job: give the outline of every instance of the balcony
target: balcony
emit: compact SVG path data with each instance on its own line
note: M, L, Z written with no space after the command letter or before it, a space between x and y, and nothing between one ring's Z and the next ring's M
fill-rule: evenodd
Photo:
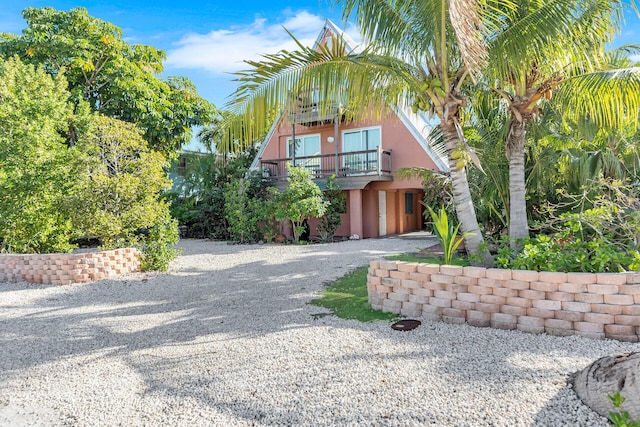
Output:
M316 103L308 104L303 104L299 103L295 109L291 113L288 120L293 124L297 124L305 126L315 126L334 122L334 121L339 113L339 109L338 105L331 106L326 109L326 111L321 111Z
M391 151L379 148L371 150L311 156L303 156L292 158L270 159L271 160L261 159L259 164L264 176L274 179L278 187L286 187L287 175L287 164L293 164L303 167L309 171L313 179L317 181L325 180L334 173L343 189L362 189L369 183L375 181L393 181L392 172Z

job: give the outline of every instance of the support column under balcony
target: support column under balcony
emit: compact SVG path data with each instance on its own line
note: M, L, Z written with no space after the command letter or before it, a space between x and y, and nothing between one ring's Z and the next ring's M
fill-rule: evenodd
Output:
M350 235L356 234L362 238L363 236L363 226L362 203L362 190L349 190L349 204L350 226Z

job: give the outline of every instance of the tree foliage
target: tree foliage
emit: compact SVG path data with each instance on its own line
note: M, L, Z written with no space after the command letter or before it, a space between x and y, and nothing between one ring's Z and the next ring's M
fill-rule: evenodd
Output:
M60 132L66 129L72 116L72 107L68 101L64 76L50 77L42 67L24 64L15 57L4 61L0 59L0 251L35 252L66 251L70 249L69 236L73 234L70 221L63 214L62 198L74 192L74 182L69 180L68 167L73 154L68 151Z
M276 195L274 200L275 208L275 218L279 221L288 220L291 222L292 230L295 242L299 242L300 236L304 228L303 221L310 217L316 218L321 217L325 213L328 203L324 198L320 189L313 181L310 176L309 171L302 167L297 167L287 164L289 180L285 191Z
M191 126L210 123L214 113L214 107L198 95L193 84L186 78L174 77L164 80L157 76L163 71L164 52L151 46L127 43L123 38L121 29L111 23L90 16L85 8L74 8L69 11L59 11L49 7L24 9L23 13L27 26L20 35L0 33L0 54L4 57L18 55L23 61L34 64L42 64L45 70L53 75L64 74L68 81L72 99L76 104L83 100L87 102L93 110L105 115L138 125L144 132L144 137L154 149L169 152L175 151L191 139ZM68 137L75 143L74 128L70 128Z
M346 195L343 191L335 175L328 176L326 188L322 193L327 204L326 210L323 216L319 218L318 230L322 241L327 242L332 240L336 231L340 226L342 222L341 214L347 213L346 202Z
M77 170L81 172L78 177L81 182L77 196L73 202L74 219L75 225L89 235L101 237L104 247L118 247L139 241L141 231L164 221L163 217L168 216L168 204L160 199L160 193L170 187L170 182L164 170L166 159L162 153L151 150L138 129L132 124L104 116L95 116L90 135L84 140L80 140L75 148L79 153Z

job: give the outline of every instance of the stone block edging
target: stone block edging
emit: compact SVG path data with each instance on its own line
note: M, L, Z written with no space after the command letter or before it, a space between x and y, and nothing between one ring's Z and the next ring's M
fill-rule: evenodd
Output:
M595 339L609 338L623 341L640 342L640 273L577 273L543 272L402 262L398 261L371 261L368 272L367 283L369 304L375 309L411 317L421 317L431 320L440 320L451 323L467 323L473 326L518 330L531 333L545 333L562 336L577 335Z
M140 252L134 248L124 248L114 250L84 253L62 254L0 254L0 282L7 281L25 281L37 284L44 284L65 285L75 283L84 283L102 279L115 275L140 271Z

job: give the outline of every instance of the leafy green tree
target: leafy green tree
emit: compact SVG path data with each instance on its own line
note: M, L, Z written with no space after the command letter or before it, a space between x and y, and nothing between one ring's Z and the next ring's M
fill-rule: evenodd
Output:
M66 195L73 194L75 190L73 178L69 173L68 165L73 162L73 153L68 151L61 133L66 130L72 118L72 105L68 102L69 94L66 90L66 82L63 76L51 77L43 68L25 64L15 57L0 61L0 251L28 253L65 252L73 248L69 241L73 234L71 221L63 215L63 200Z
M325 214L328 203L323 197L322 192L319 188L313 181L308 170L303 167L297 167L287 164L288 176L288 184L284 192L277 194L274 199L275 209L275 217L277 221L289 220L291 223L294 241L299 242L300 235L304 229L303 221L309 217L318 218Z
M332 240L338 227L340 227L342 220L341 214L345 214L347 212L346 205L346 194L342 191L342 187L336 182L336 178L335 174L330 176L327 180L326 188L323 192L324 199L327 203L327 207L324 215L320 219L318 227L322 241L327 242Z
M101 237L104 247L109 248L135 244L143 239L145 230L164 222L169 215L168 204L160 198L161 192L170 187L170 182L164 170L166 159L162 153L151 150L138 129L132 124L104 116L96 116L89 137L80 140L75 148L79 153L77 170L82 178L81 186L74 199L69 200L75 225L87 235Z
M24 9L23 14L28 26L19 35L4 33L0 35L0 54L5 58L16 54L25 62L43 65L44 69L53 75L64 73L69 83L69 89L76 104L83 100L89 103L92 109L105 115L138 125L144 132L144 137L154 149L169 152L175 151L191 139L191 126L208 124L214 112L213 106L198 95L192 83L184 77L170 77L167 81L157 77L163 70L164 52L150 46L130 44L123 40L121 29L110 23L90 16L85 8L74 8L69 11L59 11L49 7ZM68 137L73 144L77 139L74 126L68 129Z

